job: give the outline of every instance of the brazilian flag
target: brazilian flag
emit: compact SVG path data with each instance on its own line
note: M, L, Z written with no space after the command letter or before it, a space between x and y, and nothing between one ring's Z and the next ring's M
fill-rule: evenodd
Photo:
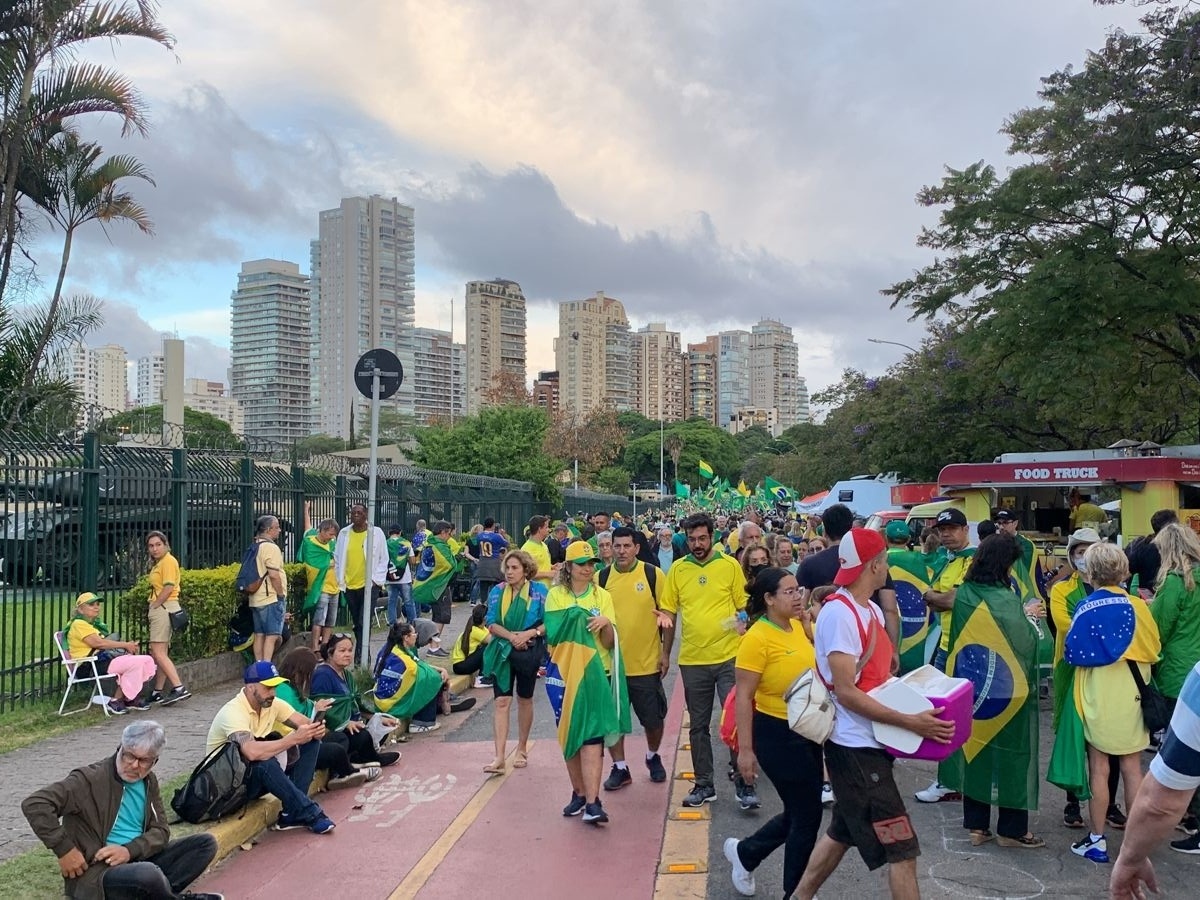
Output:
M762 495L764 500L770 503L784 503L790 500L794 496L791 490L779 482L769 477L765 477L762 489Z
M931 575L923 553L899 549L888 549L889 572L894 582L900 618L900 674L905 674L925 664L926 660L925 648L930 629L930 612L922 596L930 587Z
M416 658L401 647L394 647L388 657L376 682L374 693L374 704L379 711L401 718L411 718L433 700L441 689L441 675L435 667Z
M551 658L563 683L562 706L558 721L558 738L565 760L575 756L586 740L602 736L605 746L611 747L622 735L631 732L630 706L618 643L614 644L611 676L606 674L595 636L586 628L590 611L573 603L569 606L554 608L552 590L545 614L547 641L553 649Z
M455 555L445 541L438 537L432 535L426 542L421 554L418 566L413 575L413 598L415 603L427 606L431 606L441 597L453 578L456 570Z
M304 564L308 586L303 607L304 612L309 612L314 609L319 601L327 574L333 563L333 541L326 545L319 540L317 529L310 529L303 537L297 556L299 562Z
M698 472L701 478L708 480L712 480L715 473L712 465L703 459L698 459Z
M1015 594L1007 584L986 585L967 581L958 587L951 619L947 674L972 681L974 692L971 735L967 742L939 766L939 781L978 801L1016 809L1037 809L1039 785L1038 748L1037 635Z
M691 490L689 485L679 482L681 481L675 480L675 495L676 499L688 499L691 495Z

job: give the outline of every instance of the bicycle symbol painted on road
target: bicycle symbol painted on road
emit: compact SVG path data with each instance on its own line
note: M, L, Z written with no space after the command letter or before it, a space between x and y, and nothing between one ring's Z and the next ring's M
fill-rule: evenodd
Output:
M393 775L362 790L355 796L360 805L349 818L350 822L378 819L374 827L385 828L394 825L422 804L437 800L451 791L457 782L457 778L452 774L425 777L413 776L406 778L399 775Z

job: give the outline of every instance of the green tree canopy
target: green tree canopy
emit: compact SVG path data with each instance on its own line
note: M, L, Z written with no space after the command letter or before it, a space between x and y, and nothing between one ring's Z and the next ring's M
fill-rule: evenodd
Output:
M228 423L211 414L184 407L184 447L196 449L212 448L239 449L243 443ZM124 435L161 435L163 426L163 408L160 404L125 411L103 421L97 429L105 443L116 443Z

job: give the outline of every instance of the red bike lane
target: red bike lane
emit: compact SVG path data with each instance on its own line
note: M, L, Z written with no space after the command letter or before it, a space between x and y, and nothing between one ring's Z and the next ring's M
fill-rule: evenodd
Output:
M232 898L274 898L282 896L352 896L356 898L457 898L485 890L503 890L529 885L551 896L569 896L573 899L653 896L672 779L660 785L650 782L642 762L646 748L643 735L629 735L625 744L635 783L602 798L611 823L597 828L560 815L571 791L558 744L552 739L534 739L525 769L508 768L506 775L489 778L481 770L493 755L492 743L416 738L401 746L404 758L374 783L353 791L323 793L317 799L338 827L331 835L317 836L301 830L264 833L252 849L238 851L197 883L193 890L221 892ZM665 728L661 755L671 771L682 715L682 690L677 683ZM550 712L539 702L538 715Z

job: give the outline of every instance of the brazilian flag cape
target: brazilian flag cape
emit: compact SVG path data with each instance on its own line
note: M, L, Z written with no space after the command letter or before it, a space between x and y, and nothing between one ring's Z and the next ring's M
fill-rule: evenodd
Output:
M894 583L900 615L900 674L905 674L925 664L925 647L930 627L930 613L922 595L930 588L931 574L923 553L900 549L888 549L889 571Z
M453 578L456 570L454 554L446 542L435 536L429 536L421 553L419 565L413 575L413 598L415 603L431 606L440 598Z
M1054 729L1058 730L1062 714L1068 698L1072 696L1074 667L1061 657L1054 662L1053 675L1053 703L1052 722ZM1091 592L1076 572L1070 577L1074 583L1066 597L1065 604L1068 617L1073 618L1076 607Z
M586 627L590 612L577 604L561 609L546 608L545 623L548 642L552 648L552 660L558 668L564 687L562 709L558 724L558 738L565 760L577 754L585 741L602 736L605 746L612 747L620 737L632 730L629 701L618 641L614 641L611 676L605 673L596 638Z
M509 657L513 649L511 642L497 636L484 645L482 667L482 675L494 677L497 686L501 691L508 692L512 682L512 675ZM499 624L509 631L514 633L522 630L529 605L531 586L527 581L514 597L511 586L505 584L502 589L500 604L497 617Z
M376 681L374 700L375 707L380 711L397 717L410 719L433 700L441 689L441 675L435 667L418 659L401 647L393 647Z
M303 607L304 612L309 612L317 606L329 568L333 565L333 541L326 545L319 541L317 529L310 529L303 537L297 556L298 561L304 565L308 584Z
M1015 809L1037 810L1039 789L1038 746L1037 636L1017 597L1008 585L986 585L967 581L957 589L950 627L950 647L945 671L954 677L970 679L974 687L971 735L964 745L939 765L939 780L977 801Z

